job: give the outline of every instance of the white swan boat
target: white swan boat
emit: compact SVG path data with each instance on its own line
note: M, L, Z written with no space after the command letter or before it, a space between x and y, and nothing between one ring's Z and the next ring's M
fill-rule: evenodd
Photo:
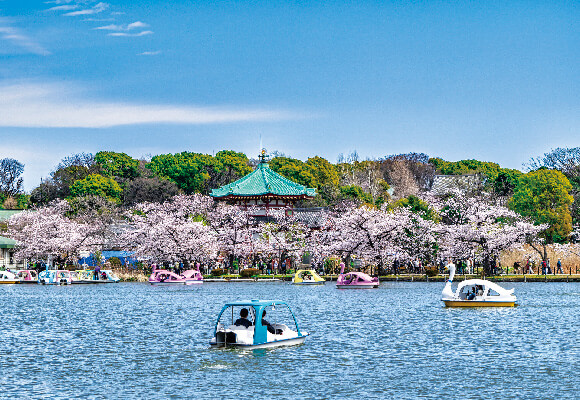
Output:
M442 300L446 307L512 307L516 305L516 297L513 293L514 289L505 289L495 283L481 279L471 279L460 282L454 293L451 287L455 272L455 264L449 264L449 278L442 292Z

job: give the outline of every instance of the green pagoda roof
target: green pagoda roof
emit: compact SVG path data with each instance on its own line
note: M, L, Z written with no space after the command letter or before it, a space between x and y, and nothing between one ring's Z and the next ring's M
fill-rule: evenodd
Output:
M316 196L316 189L306 187L296 183L271 170L266 162L261 162L253 172L240 179L218 189L212 189L211 196L215 198L263 196L267 195L289 197L309 198Z

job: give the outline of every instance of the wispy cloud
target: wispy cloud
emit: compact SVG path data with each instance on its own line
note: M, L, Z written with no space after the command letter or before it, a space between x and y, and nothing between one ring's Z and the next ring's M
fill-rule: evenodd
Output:
M153 56L161 54L161 51L159 50L157 51L147 51L140 53L136 54L139 56Z
M138 37L143 36L150 35L154 33L153 31L147 30L148 31L144 31L136 33L118 32L109 33L108 36L119 37Z
M100 13L104 11L109 8L109 4L107 3L100 2L91 8L67 13L63 14L66 16L92 15Z
M52 7L46 10L47 12L50 11L66 11L73 10L79 8L79 6L78 5L74 5L71 4L67 5L63 5Z
M59 85L23 83L0 87L0 127L53 128L104 128L118 126L145 124L215 124L256 121L271 121L293 119L302 117L286 111L263 108L228 107L201 107L182 105L151 105L85 100L81 93Z
M4 20L0 18L0 39L10 42L14 45L30 53L40 55L50 55L51 53L39 44L18 29L11 26L6 25Z
M94 28L96 30L102 30L123 31L129 31L135 29L145 28L149 27L149 25L140 21L136 21L136 22L125 25L117 25L113 24Z

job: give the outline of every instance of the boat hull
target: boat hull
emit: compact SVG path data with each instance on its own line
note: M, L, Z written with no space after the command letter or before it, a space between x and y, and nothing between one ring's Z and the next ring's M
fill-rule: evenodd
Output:
M236 344L228 343L226 347L233 347L247 349L249 350L258 349L270 348L303 344L305 340L308 335L304 335L299 337L270 342L261 344L254 345L240 344ZM213 342L209 342L213 346L217 346L217 344Z
M306 282L292 282L293 285L308 285L306 286L313 285L324 285L325 281L310 281Z
M359 284L338 284L335 286L339 289L371 289L380 287L378 281L377 283Z
M513 307L516 305L515 301L484 301L462 300L443 300L446 307Z

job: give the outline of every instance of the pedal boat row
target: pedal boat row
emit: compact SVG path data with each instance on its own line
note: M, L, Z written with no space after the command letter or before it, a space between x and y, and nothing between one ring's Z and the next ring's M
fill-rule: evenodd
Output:
M101 270L96 276L94 270L79 270L75 271L52 269L47 269L38 273L34 270L0 271L0 283L9 284L26 284L59 285L64 285L88 283L115 283L121 280L110 270Z
M365 289L378 288L380 283L378 277L372 277L365 273L353 271L345 274L344 272L345 268L345 263L340 263L341 268L337 280L336 287L339 289ZM325 283L325 279L321 277L313 270L297 270L291 282L295 285L320 285Z

